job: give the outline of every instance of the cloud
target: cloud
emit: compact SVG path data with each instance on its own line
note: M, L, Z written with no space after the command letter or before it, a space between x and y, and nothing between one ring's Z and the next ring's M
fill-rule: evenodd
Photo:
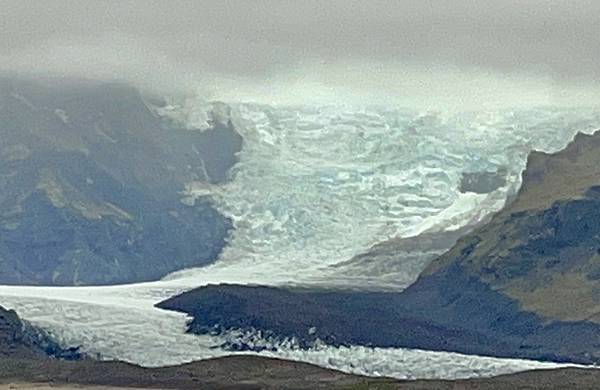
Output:
M209 96L236 99L282 102L385 100L401 104L475 104L483 102L489 105L526 104L534 102L579 104L583 101L600 101L600 65L600 2L579 0L463 0L451 1L419 0L360 1L352 0L160 1L145 0L105 1L56 0L45 2L30 0L0 0L0 70L85 77L126 79L153 89L187 91L200 90Z

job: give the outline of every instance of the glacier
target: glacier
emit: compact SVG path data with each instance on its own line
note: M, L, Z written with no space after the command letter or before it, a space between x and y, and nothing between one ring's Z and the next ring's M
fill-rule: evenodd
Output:
M147 366L164 366L232 353L215 347L223 341L217 337L185 334L187 316L154 308L154 304L191 288L218 283L318 286L341 288L401 290L411 283L426 264L405 264L401 257L390 267L361 262L360 267L344 265L349 259L368 250L374 244L397 237L417 237L423 233L455 230L467 225L473 225L500 208L518 189L529 151L536 150L552 152L563 148L579 130L589 134L600 127L600 115L591 109L548 108L473 112L422 112L386 107L308 106L280 107L252 104L211 103L193 99L173 104L157 113L185 123L191 130L204 128L208 119L230 120L244 138L244 146L226 184L212 185L190 182L182 200L189 203L200 197L209 199L223 213L233 220L235 229L220 257L211 266L178 271L157 282L116 286L80 287L46 287L0 286L0 305L16 309L23 318L44 328L66 345L80 345L83 351L104 359L119 359ZM281 344L277 350L261 354L310 362L348 372L404 378L461 378L497 375L528 369L558 367L558 364L418 350L319 346L307 351ZM506 170L506 185L486 194L460 193L461 173Z

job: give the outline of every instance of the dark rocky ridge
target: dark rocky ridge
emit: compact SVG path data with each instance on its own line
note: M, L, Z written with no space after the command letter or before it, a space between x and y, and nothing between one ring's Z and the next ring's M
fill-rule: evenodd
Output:
M295 337L307 346L317 338L333 344L353 344L392 347L407 347L495 356L587 363L600 363L600 294L600 223L600 132L593 136L579 135L565 150L554 155L534 153L529 159L523 185L515 199L487 223L459 240L453 248L431 264L415 283L401 293L354 292L294 290L253 286L209 286L191 291L161 303L160 307L187 312L195 316L188 330L199 333L222 333L236 329L261 331L280 337Z
M191 181L219 182L226 179L229 167L235 163L235 153L240 150L242 141L230 123L213 123L213 128L203 132L169 127L148 108L139 92L128 85L67 80L35 81L0 77L0 283L56 285L110 284L152 280L179 269L207 264L214 260L223 246L231 224L206 201L197 201L192 207L181 203L183 187Z
M506 167L494 172L490 171L478 172L463 172L461 179L459 191L464 193L471 192L482 194L489 193L497 189L506 185L506 177L508 173Z
M45 359L51 357L68 360L78 360L83 357L77 348L63 348L42 330L30 325L19 318L15 311L7 310L0 306L0 359L4 358L21 359Z
M401 293L373 292L303 291L275 288L222 285L204 287L160 303L160 308L183 311L195 317L188 326L191 333L227 335L233 330L258 331L272 339L295 338L302 347L310 347L318 339L332 345L361 345L379 347L402 347L502 357L513 357L564 362L592 363L597 361L597 356L588 352L595 347L594 341L600 331L600 326L587 322L557 322L547 325L539 316L519 309L517 302L490 289L486 284L466 275L459 267L421 280ZM237 341L227 337L225 347L237 350L254 349L241 339Z

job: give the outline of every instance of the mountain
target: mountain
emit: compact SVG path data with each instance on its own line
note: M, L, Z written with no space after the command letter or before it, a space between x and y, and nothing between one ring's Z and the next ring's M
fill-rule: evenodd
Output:
M182 202L184 186L193 180L217 183L227 179L227 171L235 162L243 141L231 124L213 121L209 130L197 131L179 128L155 115L139 92L126 84L57 79L44 81L5 77L0 79L0 284L72 285L128 283L157 279L175 270L208 264L218 255L231 228L231 222L215 210L208 201L199 200L192 205Z
M493 218L491 222L464 238L450 251L429 266L423 275L433 275L453 265L462 267L468 275L474 275L492 288L519 302L521 308L551 320L600 322L600 298L596 291L600 285L600 133L593 136L580 134L565 150L554 155L536 152L531 154L523 178L523 185L516 199Z
M414 283L402 292L319 291L253 286L219 285L196 289L161 303L159 307L186 312L194 316L189 326L189 332L223 334L234 338L224 345L237 349L254 348L242 339L231 336L240 333L265 335L271 339L296 338L302 346L310 346L319 339L334 345L352 344L388 347L405 347L495 356L586 363L600 362L600 156L600 131L593 136L580 134L562 151L552 155L536 152L530 155L520 191L503 210L462 238L447 252L432 262Z

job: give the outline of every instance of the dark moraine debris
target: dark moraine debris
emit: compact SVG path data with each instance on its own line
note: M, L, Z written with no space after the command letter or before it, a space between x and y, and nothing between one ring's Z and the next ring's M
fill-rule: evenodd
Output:
M269 287L228 285L208 286L178 296L159 304L160 308L186 312L193 316L188 328L191 333L228 335L232 331L259 331L271 339L295 338L302 347L311 347L318 339L332 345L359 345L379 347L402 347L492 356L528 358L543 360L591 363L598 361L598 356L589 355L590 340L594 340L600 332L600 326L586 322L558 322L547 325L540 316L519 310L517 302L491 290L487 285L465 275L461 269L457 268L422 279L403 293L394 293L293 290ZM235 349L253 349L249 346L237 344L228 339L226 346L235 345Z
M232 223L216 211L208 201L200 200L191 205L181 202L186 183L193 181L217 183L226 179L228 170L235 162L243 140L230 123L217 123L205 132L171 127L153 113L137 90L125 84L70 80L31 81L18 78L0 77L0 284L77 285L126 283L154 280L179 269L205 265L215 260L224 244Z
M388 347L407 347L485 355L600 364L600 195L600 132L592 136L579 134L565 150L552 155L534 152L523 175L523 185L514 200L488 222L460 239L450 250L431 263L414 284L402 292L358 292L318 291L250 286L206 286L162 302L158 307L183 311L194 316L188 331L199 333L222 333L234 330L258 330L281 338L295 337L308 346L318 338L332 344L354 344Z

